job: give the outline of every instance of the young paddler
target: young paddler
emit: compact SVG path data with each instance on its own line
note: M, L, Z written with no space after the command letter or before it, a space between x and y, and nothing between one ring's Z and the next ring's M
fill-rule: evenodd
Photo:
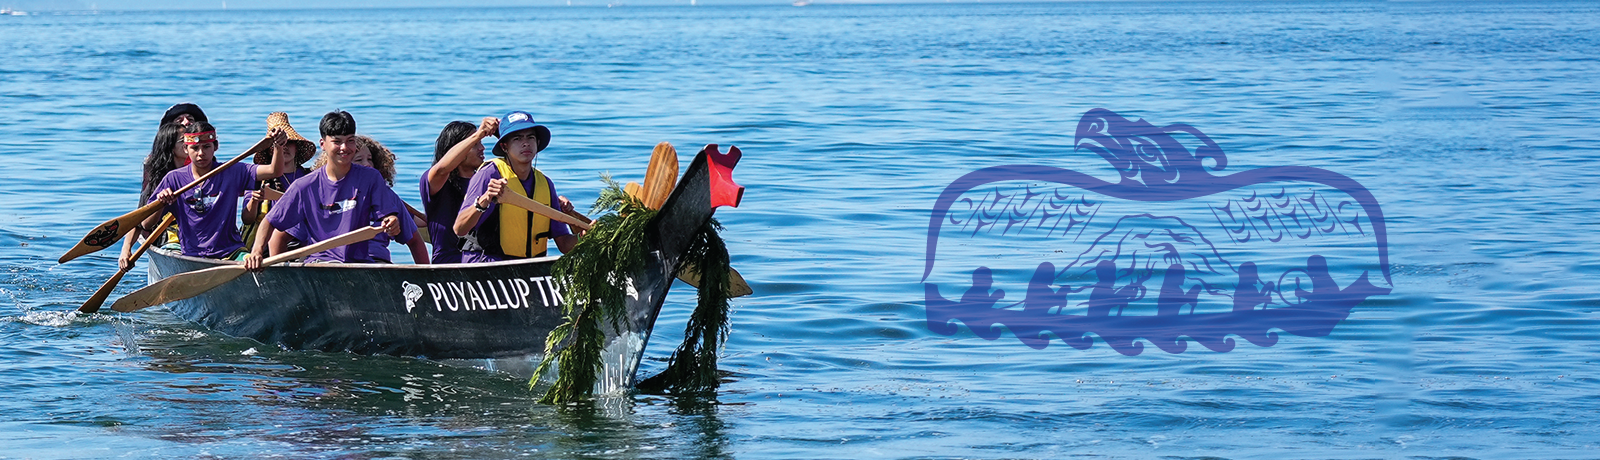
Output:
M256 182L247 196L245 207L241 216L243 241L253 243L261 220L271 208L271 200L266 200L259 191L264 188L281 193L287 191L289 185L311 172L302 165L316 153L316 145L299 134L290 124L286 112L275 112L268 115L267 124L269 134L280 129L288 139L284 155L274 156L271 151L264 151L256 155L253 160L258 165L267 164L277 161L277 169L287 172L276 178Z
M156 192L156 188L169 172L189 164L187 151L182 139L182 125L170 123L161 125L153 142L151 150L143 164L143 177L139 201L140 206L146 205ZM138 239L147 236L151 230L141 227L129 232L125 237L119 260L124 270L131 269L133 261L131 255ZM177 234L173 233L167 241L175 243Z
M357 135L359 148L352 160L353 164L375 168L382 175L386 184L392 188L394 184L396 157L393 152L377 140L365 135ZM412 226L412 237L403 242L410 251L415 264L428 264L430 260L426 244L415 229L418 224L426 225L426 217L406 206ZM390 253L387 247L391 239L389 235L381 234L367 242L371 247L368 252L377 260L391 261Z
M184 128L182 137L191 161L188 167L178 168L168 173L157 187L157 195L153 198L166 204L166 211L175 215L183 254L191 256L224 259L236 259L244 254L242 240L235 224L238 213L238 198L256 181L274 178L282 174L276 164L265 165L235 164L181 195L172 193L218 167L214 154L219 146L214 128L205 121L194 121ZM287 138L280 132L274 132L273 155L284 155ZM140 228L151 228L160 215L152 215Z
M516 207L499 205L497 198L504 193L516 193L565 212L571 212L571 203L559 199L552 181L533 166L534 157L550 143L551 132L545 126L537 125L528 112L512 111L499 121L499 137L492 151L499 157L488 162L473 175L453 227L457 236L462 238L463 262L474 263L544 256L552 239L563 253L571 251L578 239L564 223Z
M155 193L156 187L167 173L189 164L188 155L182 140L182 129L190 123L196 121L207 121L206 115L197 105L185 102L173 105L163 114L150 152L143 164L143 177L139 202L141 206L145 205ZM140 228L126 234L119 261L123 270L131 269L133 261L131 255L137 239L146 236L150 230ZM166 238L168 244L175 244L177 239L176 228L170 228Z
M355 135L358 148L352 158L352 164L373 168L378 171L386 184L392 188L394 183L396 157L393 152L377 140L365 135ZM368 253L374 261L392 262L391 254L388 248L391 238L388 234L380 234L366 242L370 246ZM421 232L413 231L412 238L404 242L417 264L429 264L429 259L426 243L421 236ZM419 213L412 213L412 226L419 228L419 224L425 225L425 217ZM303 229L296 227L287 231L289 235L297 239L304 239ZM316 168L324 167L331 158L326 152L317 159ZM406 205L407 212L415 211Z
M321 145L329 159L327 164L314 170L307 176L293 183L263 221L250 254L244 258L246 268L257 271L268 252L271 235L287 228L301 227L298 232L303 243L312 244L378 222L386 233L402 241L411 240L415 231L415 224L407 217L403 202L385 182L383 176L375 169L354 164L353 159L359 149L355 120L348 112L334 111L324 116L320 125ZM381 262L371 257L369 244L352 244L307 256L306 262ZM272 247L271 254L282 252L282 247Z
M455 234L453 227L462 205L470 181L474 174L484 163L482 139L498 134L499 118L485 117L477 127L466 121L454 121L447 124L436 140L434 163L420 179L420 189L433 246L432 263L459 263L463 260L459 239Z

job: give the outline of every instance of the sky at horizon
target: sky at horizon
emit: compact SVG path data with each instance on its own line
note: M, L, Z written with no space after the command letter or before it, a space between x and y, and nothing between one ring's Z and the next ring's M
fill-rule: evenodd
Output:
M0 0L0 6L26 11L71 11L100 10L105 11L259 9L285 10L300 9L375 8L562 6L604 6L609 4L647 6L690 5L691 0L480 0L455 1L433 0L159 0L151 1L129 0ZM769 5L790 4L795 0L692 0L699 5ZM812 3L927 3L931 0L812 0ZM963 3L983 2L983 0L959 0Z

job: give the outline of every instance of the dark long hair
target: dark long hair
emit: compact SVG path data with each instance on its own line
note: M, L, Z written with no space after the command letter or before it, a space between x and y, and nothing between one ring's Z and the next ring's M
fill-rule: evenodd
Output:
M445 126L438 137L436 142L434 162L435 165L446 155L451 148L465 139L478 129L476 126L469 122L463 121L452 121Z
M143 166L143 181L139 202L141 206L148 203L149 198L166 174L179 167L172 152L181 139L181 133L183 126L175 123L168 123L160 126L152 144L151 151L145 160Z

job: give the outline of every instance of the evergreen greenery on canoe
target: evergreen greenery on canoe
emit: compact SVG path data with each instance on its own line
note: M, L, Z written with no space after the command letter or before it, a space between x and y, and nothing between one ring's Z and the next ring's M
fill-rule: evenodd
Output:
M648 249L646 229L657 211L649 209L608 176L602 176L606 185L594 206L595 212L603 214L570 253L563 255L553 268L553 276L563 289L566 322L556 327L547 338L545 356L530 382L530 387L556 362L561 369L555 381L539 402L550 404L563 404L591 397L603 367L601 354L605 342L602 321L608 321L615 327L625 320L625 296L623 278L644 266ZM639 387L646 391L683 393L716 389L718 382L716 354L727 337L729 304L727 289L701 288L697 307L689 319L684 341L678 348L663 372L640 383ZM720 225L712 218L699 228L675 270L695 269L700 271L702 286L727 286L730 265L727 250L719 235Z

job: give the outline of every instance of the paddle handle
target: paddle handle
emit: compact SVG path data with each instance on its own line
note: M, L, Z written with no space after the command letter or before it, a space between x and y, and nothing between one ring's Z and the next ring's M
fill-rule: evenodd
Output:
M265 185L263 185L259 190L260 196L263 201L277 201L283 197L284 193L271 188Z
M262 263L263 267L277 264L292 260L316 253L359 242L370 240L384 230L380 227L372 226L359 229L291 251L267 258Z
M172 214L167 214L161 222L155 229L136 250L131 256L130 260L138 260L153 244L156 239L156 236L164 232L172 225L176 223L176 215Z
M504 204L515 206L576 227L582 230L587 231L591 229L591 225L577 218L518 194L514 193L501 193L499 200Z
M245 158L265 148L269 148L273 142L273 138L269 136L262 139L244 152L235 157L229 161L215 167L209 172L196 179L190 183L174 191L173 195L179 195L197 186L208 179L224 170L241 161Z

